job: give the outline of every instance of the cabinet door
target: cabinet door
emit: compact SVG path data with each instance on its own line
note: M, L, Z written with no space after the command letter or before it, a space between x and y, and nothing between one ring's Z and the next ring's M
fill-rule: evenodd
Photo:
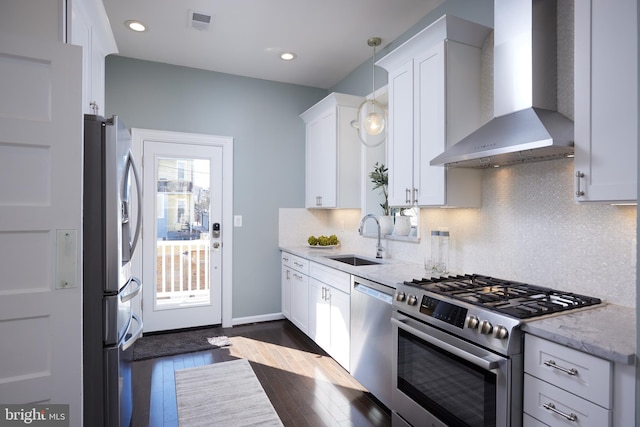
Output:
M331 344L330 332L330 319L331 313L327 287L325 284L313 278L309 278L309 296L308 303L309 321L308 336L312 339L322 348L328 352Z
M337 137L336 133L337 125L337 113L335 107L306 125L306 204L306 208L323 207L337 207Z
M389 193L389 204L393 206L411 206L414 195L413 170L414 155L413 151L414 137L414 96L413 83L414 77L413 59L397 69L389 72L388 83L388 96L389 122L388 145Z
M291 289L292 273L291 269L284 265L282 265L281 282L281 295L282 313L287 319L291 319L291 314L290 310L291 304Z
M616 0L606 1L586 0L575 3L575 172L585 175L581 178L576 177L576 191L581 190L585 195L575 197L580 202L637 201L637 173L638 69L637 0Z
M118 52L112 32L109 26L107 16L102 3L93 1L77 2L73 1L72 5L71 22L71 43L83 47L83 84L82 107L84 113L105 115L105 57L109 54ZM95 111L92 104L99 108Z
M418 190L417 204L423 206L445 205L446 201L445 196L445 168L441 166L430 166L430 161L445 150L445 113L446 109L445 94L445 43L441 43L414 59L415 114L414 133L414 184Z
M349 295L334 288L328 288L330 303L330 334L331 340L330 355L342 366L349 371L350 351L350 297Z
M309 317L309 280L308 276L292 270L291 275L291 320L299 329L305 333L308 333Z

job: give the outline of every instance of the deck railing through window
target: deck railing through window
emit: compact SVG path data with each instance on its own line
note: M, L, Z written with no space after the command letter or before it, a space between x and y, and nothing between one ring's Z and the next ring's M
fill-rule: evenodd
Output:
M209 272L210 262L210 241L206 240L187 240L157 241L156 301L159 305L179 305L208 302L210 286Z

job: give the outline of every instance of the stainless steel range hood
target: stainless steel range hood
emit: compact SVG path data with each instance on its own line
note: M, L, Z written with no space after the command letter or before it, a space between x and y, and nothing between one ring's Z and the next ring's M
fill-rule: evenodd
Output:
M454 167L481 168L493 166L553 159L573 154L573 122L557 111L557 79L556 0L494 0L494 118L479 129L463 139L432 160L430 165L444 165Z

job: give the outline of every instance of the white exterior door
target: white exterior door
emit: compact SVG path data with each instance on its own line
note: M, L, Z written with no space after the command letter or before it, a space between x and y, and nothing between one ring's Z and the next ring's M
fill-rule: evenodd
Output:
M142 261L143 291L142 313L145 332L168 330L224 323L222 319L224 273L232 268L223 262L231 255L227 242L231 241L230 228L226 227L223 212L229 212L232 204L226 204L224 195L231 190L223 187L224 179L223 159L226 148L223 144L217 144L213 136L210 144L198 143L189 143L189 134L170 133L170 139L147 138L142 142L143 160L143 232L142 239L143 257Z
M30 403L69 404L69 425L81 425L82 361L81 235L82 225L82 132L81 89L82 77L81 48L56 42L13 37L5 33L0 38L0 169L0 269L0 398L1 404Z

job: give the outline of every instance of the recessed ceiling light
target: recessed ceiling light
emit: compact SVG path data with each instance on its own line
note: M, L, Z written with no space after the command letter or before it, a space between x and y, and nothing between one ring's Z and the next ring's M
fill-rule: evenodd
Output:
M280 59L281 59L285 61L290 61L296 58L296 54L292 52L284 52L280 54Z
M147 30L146 26L141 22L136 20L128 20L126 21L125 22L125 26L131 30L134 31L139 32L143 32Z

